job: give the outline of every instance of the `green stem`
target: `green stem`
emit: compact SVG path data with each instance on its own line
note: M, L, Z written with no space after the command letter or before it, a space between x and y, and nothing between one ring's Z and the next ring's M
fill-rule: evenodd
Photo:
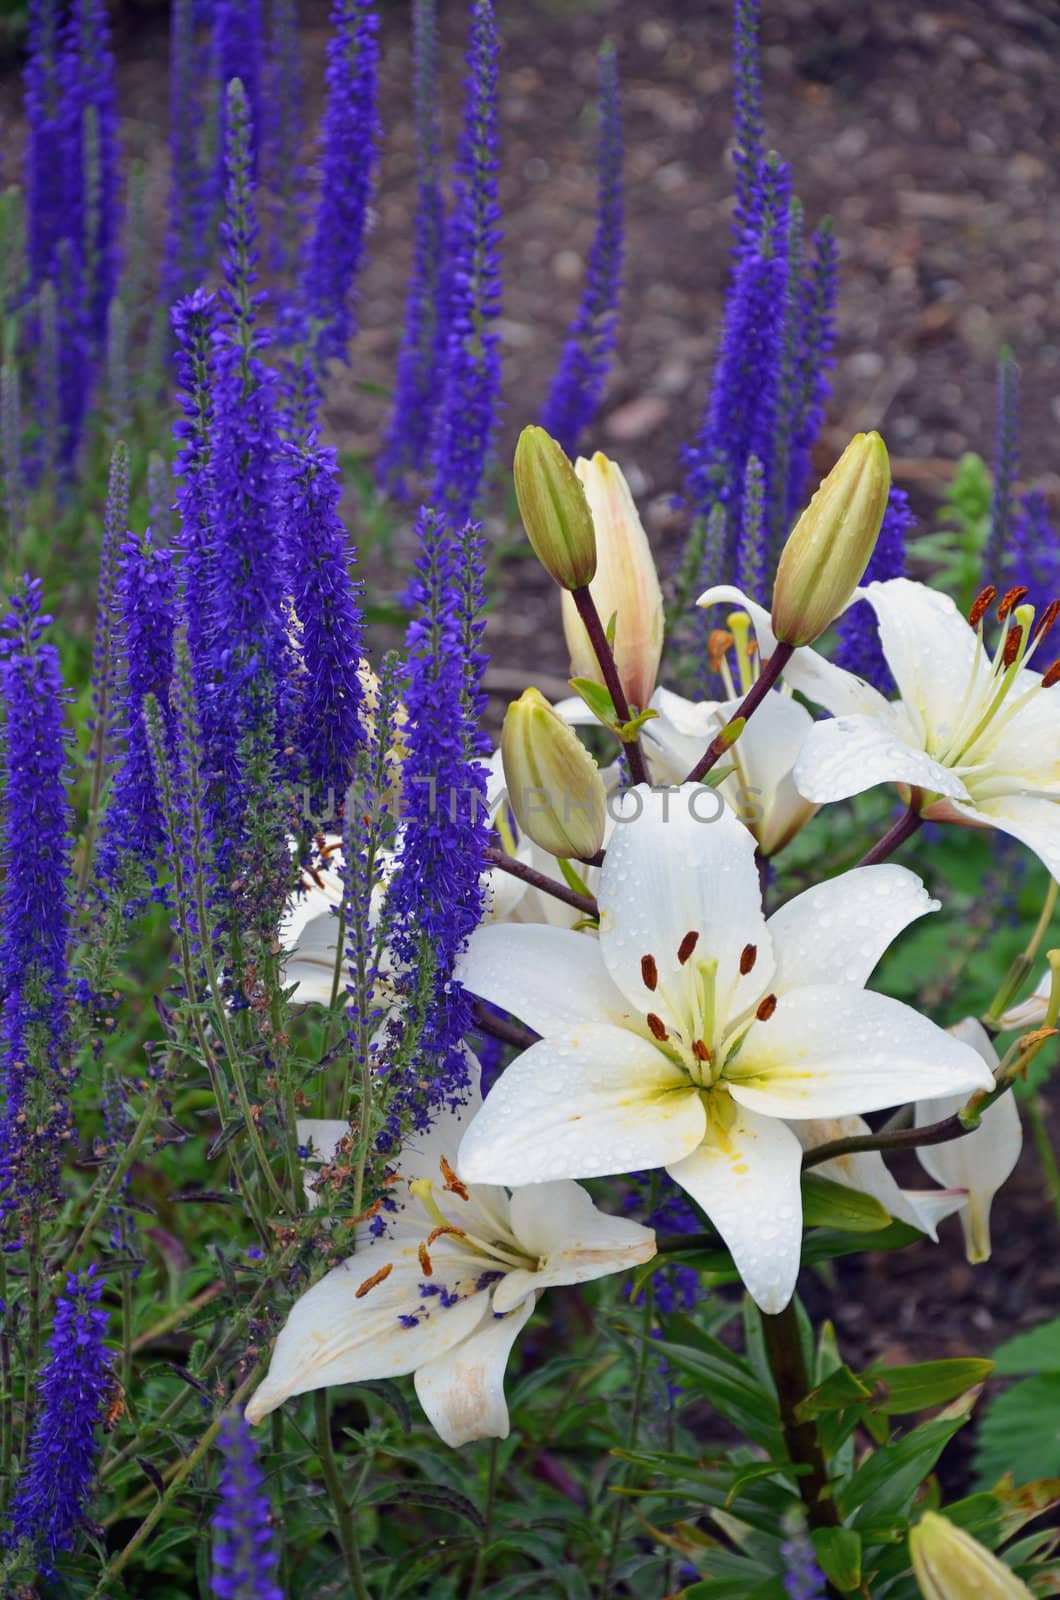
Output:
M360 1559L355 1520L349 1504L344 1494L331 1436L328 1395L326 1389L318 1389L314 1395L318 1450L325 1484L335 1512L339 1538L353 1592L358 1600L369 1600Z
M1026 1113L1044 1181L1058 1224L1060 1224L1060 1168L1047 1123L1044 1103L1041 1096L1035 1092L1025 1104Z
M465 1600L478 1600L486 1573L496 1493L499 1446L498 1439L492 1438L489 1444L485 1503L483 1513L483 1526L479 1539L470 1587Z
M1058 885L1056 879L1051 879L1038 920L1025 949L1014 958L1003 982L982 1019L983 1026L993 1033L1000 1031L1002 1014L1008 1009L1027 976L1031 973L1036 956L1047 931L1056 907L1058 891Z
M808 1468L807 1472L798 1474L797 1484L811 1529L840 1526L840 1518L829 1488L828 1469L814 1423L798 1421L796 1409L811 1388L803 1354L801 1333L793 1299L784 1310L776 1314L762 1314L766 1350L776 1385L783 1433L791 1464Z
M602 622L588 586L571 591L571 596L587 634L620 724L626 725L632 720L632 714ZM631 779L634 784L651 782L638 736L626 740L619 735L627 760Z

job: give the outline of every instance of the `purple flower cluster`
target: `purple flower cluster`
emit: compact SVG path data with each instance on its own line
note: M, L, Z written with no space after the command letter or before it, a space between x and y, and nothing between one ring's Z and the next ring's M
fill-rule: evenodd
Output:
M0 1178L7 1212L27 1204L37 1209L58 1194L62 1144L69 1131L69 1086L73 1071L67 1051L66 995L67 991L66 943L68 922L69 808L65 779L64 694L57 648L41 636L51 618L40 613L41 582L26 579L11 598L9 611L0 628L0 688L5 714L2 838L3 889L0 904L0 973L3 983L3 1102L0 1114Z
M220 1600L284 1600L277 1579L277 1564L270 1524L270 1506L250 1429L242 1414L230 1413L223 1420L218 1440L223 1459L218 1504L211 1520L213 1536L213 1570L210 1591Z
M394 401L386 435L377 464L379 486L398 496L405 495L405 474L418 468L428 452L446 345L444 306L446 223L440 172L440 134L437 76L437 42L434 0L415 0L413 15L413 82L417 161L417 202L414 219L413 258L406 299L404 329L397 359Z
M432 504L444 510L453 527L462 527L471 516L478 499L499 414L501 375L499 336L492 324L500 309L497 80L498 41L492 0L473 0L468 48L465 116L454 179L454 206L449 228L446 319L447 335L443 380L434 429Z
M1029 591L1028 602L1034 605L1039 616L1049 603L1060 596L1060 538L1050 516L1047 501L1041 490L1032 487L1021 495L1010 520L1007 558L1002 567L1007 583L1026 585Z
M600 53L600 131L598 217L581 302L570 328L540 423L573 456L580 436L593 423L602 397L615 340L623 254L622 136L617 65L613 47L605 47Z
M305 201L306 175L302 159L303 130L302 81L296 0L271 0L266 41L265 70L265 106L269 109L262 126L261 151L263 181L271 196L271 225L268 244L268 264L273 271L282 275L295 267L305 227Z
M893 678L882 651L875 615L867 603L859 600L841 617L836 662L847 670L864 678L883 693L891 693L894 687ZM909 507L907 494L902 490L892 486L875 548L862 582L885 581L905 575L906 547L915 519Z
M223 183L226 179L225 155L229 147L228 120L228 87L235 78L241 82L246 100L249 119L249 165L253 179L258 179L259 152L263 123L264 34L263 0L215 0L213 7L213 34L214 74L218 90L219 122L217 148L220 165L219 177Z
M790 1600L825 1600L828 1592L825 1576L817 1564L813 1547L805 1533L799 1532L789 1536L781 1545L781 1553L784 1564L783 1588Z
M302 290L305 315L319 365L330 359L345 359L354 324L350 297L361 263L379 136L377 101L378 59L378 18L371 0L336 0L331 13L333 32L328 46L327 97L321 132L321 187Z
M87 1271L67 1278L65 1289L58 1297L52 1332L48 1342L48 1358L38 1382L38 1410L25 1469L18 1482L11 1506L9 1530L5 1542L10 1546L25 1540L34 1550L47 1574L56 1555L71 1548L93 1484L98 1450L98 1425L113 1389L112 1356L104 1345L108 1316L100 1305L102 1283L92 1266Z

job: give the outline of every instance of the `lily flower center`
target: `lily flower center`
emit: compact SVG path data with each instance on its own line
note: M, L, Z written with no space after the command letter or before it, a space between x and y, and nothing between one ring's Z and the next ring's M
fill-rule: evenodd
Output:
M428 1224L419 1252L421 1265L429 1278L434 1272L429 1250L438 1238L449 1236L460 1241L462 1251L506 1272L516 1269L538 1270L540 1261L523 1250L510 1231L485 1234L481 1224L487 1220L479 1210L471 1205L470 1191L455 1175L448 1161L442 1156L440 1166L443 1182L439 1187L430 1177L410 1180L409 1191L420 1204ZM457 1203L444 1212L436 1191L437 1186ZM494 1227L499 1226L494 1219L490 1219Z
M692 962L701 936L694 929L685 935L677 951L679 966L691 968L679 994L660 981L656 957L648 953L641 958L641 979L650 992L658 993L669 1020L654 1011L646 1011L644 1019L654 1045L670 1062L683 1068L697 1087L706 1091L722 1085L727 1066L733 1061L754 1021L767 1021L777 1006L776 995L764 992L757 1001L732 1016L728 1014L729 994L719 992L717 958L707 956ZM745 977L753 970L757 956L756 946L748 943L740 955L739 974Z
M966 686L953 720L933 733L928 729L928 753L949 767L976 766L979 756L975 747L988 733L992 738L1042 690L1060 682L1060 658L1052 662L1039 681L1028 687L1020 677L1052 629L1060 612L1060 600L1049 603L1035 627L1035 607L1024 603L1027 590L1022 585L1007 591L998 603L997 616L1003 627L985 679L982 671L983 623L997 593L994 586L987 586L973 605L968 621L976 629L979 645Z

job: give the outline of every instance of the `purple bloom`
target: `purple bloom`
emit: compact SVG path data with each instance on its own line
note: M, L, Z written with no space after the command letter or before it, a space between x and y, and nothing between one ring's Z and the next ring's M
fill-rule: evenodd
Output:
M602 397L615 337L622 267L623 245L622 143L617 64L613 47L605 47L600 53L600 135L597 228L589 258L585 284L579 309L570 327L562 355L540 423L573 456L579 438L595 418Z
M481 708L482 636L481 540L474 524L455 536L441 514L424 508L418 523L420 550L412 592L417 611L406 636L409 662L404 701L408 715L401 839L388 908L394 919L393 946L408 972L429 983L420 982L410 1006L420 1030L415 1061L407 1083L391 1101L391 1137L404 1133L408 1116L421 1128L440 1105L461 1101L468 1081L461 1043L471 1021L468 997L451 979L456 958L480 920L483 911L482 858L488 835L483 737L477 725Z
M781 1553L784 1564L783 1588L790 1600L826 1600L828 1591L824 1574L817 1565L813 1545L804 1532L798 1532L789 1536L781 1545Z
M221 164L220 175L225 173L229 140L228 117L228 87L235 78L242 83L249 113L250 129L248 139L250 173L256 181L258 174L258 149L263 121L264 34L262 0L215 0L213 11L213 43L215 75L219 93L218 151Z
M1018 468L1019 456L1018 438L1019 374L1011 350L1005 349L1000 356L998 374L998 410L989 532L983 558L983 571L986 577L1000 569L1007 553L1013 509L1013 488Z
M106 5L100 0L74 0L63 62L65 113L68 120L68 159L70 171L66 231L82 253L85 277L86 314L89 335L98 349L105 340L109 305L118 288L120 239L122 218L119 183L118 119L115 70Z
M220 1600L284 1600L277 1580L277 1564L270 1524L270 1505L250 1428L241 1414L229 1413L223 1420L218 1440L223 1457L218 1503L211 1521L213 1536L213 1572L210 1591Z
M24 75L25 109L27 125L26 170L27 231L31 284L36 287L53 275L56 249L66 230L68 205L66 133L60 65L59 7L55 0L30 0L28 51Z
M87 1271L67 1277L65 1289L58 1297L52 1333L48 1342L48 1358L38 1380L38 1410L25 1470L17 1485L11 1507L11 1528L4 1541L10 1546L24 1540L32 1544L47 1573L56 1554L71 1548L93 1484L98 1450L97 1428L113 1388L112 1356L103 1343L109 1317L99 1304L103 1285L92 1266Z
M370 0L336 0L331 13L333 32L328 46L327 97L321 132L321 186L303 286L304 311L315 346L316 359L321 365L330 358L345 359L354 327L351 296L361 262L379 135L377 100L378 56L378 18Z
M267 109L261 135L263 180L273 200L269 244L269 266L280 275L296 264L305 230L305 199L306 175L301 159L303 128L301 57L296 0L271 0L266 45L265 76Z
M832 355L836 334L835 308L837 295L838 249L830 224L826 220L813 236L810 266L798 290L798 319L795 335L792 382L787 424L789 437L785 519L789 525L803 507L810 478L812 448L820 430L830 386L826 373L835 363Z
M858 601L845 612L839 622L839 641L835 659L843 668L864 678L883 693L890 693L894 687L894 681L882 651L875 616L867 602ZM906 544L915 521L904 490L892 487L877 543L863 578L863 583L893 579L904 575Z
M765 153L763 128L761 78L758 42L759 21L757 0L735 0L733 21L734 99L733 159L736 171L736 201L734 220L738 240L754 231L758 176Z
M218 183L215 167L207 172L200 145L204 115L203 96L204 64L196 30L196 0L172 0L170 27L170 66L169 145L170 161L168 221L162 277L164 291L169 301L192 290L205 268Z
M414 220L413 260L406 298L404 332L397 359L394 402L386 437L376 466L379 485L397 495L405 494L404 473L417 470L428 452L446 342L444 304L445 205L439 176L440 138L437 81L437 43L434 0L415 0L413 15L413 76L417 161L417 202Z
M4 881L0 912L0 964L4 993L3 1032L4 1089L0 1138L0 1171L7 1209L27 1203L37 1208L58 1193L62 1144L69 1131L69 1086L73 1071L67 1052L66 1000L67 974L65 950L68 924L69 808L65 780L64 694L57 647L41 638L50 618L40 614L41 584L26 578L12 597L0 640L0 689L6 714L2 846Z
M1060 596L1060 540L1050 518L1046 498L1039 489L1030 489L1022 495L1011 519L1008 560L1003 565L1006 585L1022 584L1029 588L1028 602L1033 604L1039 617L1049 603ZM1042 669L1048 665L1048 660L1035 662Z
M352 776L353 760L363 737L360 713L362 691L357 672L362 654L361 621L356 588L349 574L350 549L346 528L338 512L341 489L334 450L288 446L283 453L282 501L283 527L295 611L301 630L301 693L297 749L315 798L341 801Z
M219 307L215 296L200 289L173 307L172 324L176 340L177 396L182 414L172 429L180 447L173 466L177 479L176 506L179 517L178 539L183 590L183 605L189 648L197 675L207 670L207 647L211 589L212 483L211 441L214 422L213 388Z
M454 181L454 206L448 242L447 339L444 373L433 442L433 503L444 510L455 528L467 522L478 499L499 411L501 372L499 337L492 325L500 310L497 87L497 34L492 0L473 0L468 51L465 117Z

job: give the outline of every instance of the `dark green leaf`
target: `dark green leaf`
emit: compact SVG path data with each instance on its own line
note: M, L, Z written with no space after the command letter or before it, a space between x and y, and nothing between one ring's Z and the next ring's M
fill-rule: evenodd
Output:
M824 1178L811 1175L802 1179L803 1218L805 1227L825 1227L841 1229L847 1232L875 1232L886 1228L893 1220L880 1201L872 1196Z
M872 1408L888 1415L906 1414L949 1402L987 1380L993 1369L992 1361L973 1358L960 1358L891 1368L876 1364L861 1375L861 1382L872 1390Z
M871 1392L864 1382L855 1376L846 1365L841 1365L803 1399L796 1408L796 1415L799 1421L808 1421L824 1413L843 1409L852 1405L864 1405L871 1399Z
M921 1425L902 1438L879 1447L838 1492L837 1501L841 1515L845 1518L856 1512L855 1523L861 1528L885 1528L889 1533L907 1514L913 1498L924 1479L933 1469L944 1447L965 1422L967 1414L952 1418L940 1418Z
M998 1376L1012 1376L1060 1372L1060 1317L1056 1317L1036 1328L1018 1334L1001 1344L992 1354Z
M978 1483L988 1489L1017 1463L1021 1477L1050 1478L1060 1474L1060 1373L1052 1372L1025 1379L1017 1383L993 1400L979 1424L975 1467Z
M855 1530L843 1528L825 1528L811 1531L811 1536L818 1562L827 1577L844 1593L856 1590L860 1587L862 1550L861 1538Z

